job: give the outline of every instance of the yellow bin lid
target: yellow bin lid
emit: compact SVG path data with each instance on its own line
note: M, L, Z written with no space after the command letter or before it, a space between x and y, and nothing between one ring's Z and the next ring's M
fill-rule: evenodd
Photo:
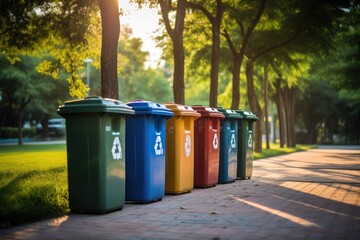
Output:
M193 117L198 118L202 115L196 112L192 107L184 105L172 103L164 103L163 105L167 108L171 110L174 114L174 116L189 116Z

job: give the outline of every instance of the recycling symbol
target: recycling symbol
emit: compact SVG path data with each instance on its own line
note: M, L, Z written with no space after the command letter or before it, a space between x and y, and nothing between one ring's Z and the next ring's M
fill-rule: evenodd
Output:
M218 138L217 133L214 134L213 143L213 148L216 149L218 148Z
M160 134L162 133L156 133L157 137L156 138L154 148L156 156L157 155L162 155L164 151L162 143L162 140Z
M122 151L121 144L119 138L120 137L115 137L113 142L112 151L111 149L112 155L114 160L118 160L122 159Z
M185 153L186 157L189 157L191 152L191 140L190 135L186 135L185 140Z
M236 148L236 140L235 135L236 134L232 133L231 138L231 148Z
M248 147L251 148L253 144L252 134L250 132L248 140Z

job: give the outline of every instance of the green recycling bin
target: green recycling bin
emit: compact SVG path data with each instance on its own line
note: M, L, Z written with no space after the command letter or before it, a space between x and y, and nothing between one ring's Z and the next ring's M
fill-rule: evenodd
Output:
M130 107L117 100L101 98L102 97L89 97L84 99L65 102L58 110L58 114L64 117L66 121L67 158L68 170L69 206L72 211L81 212L103 213L123 208L125 201L125 133L126 115L135 113Z
M257 116L250 112L245 111L241 110L234 110L238 113L244 118L239 119L238 130L238 149L239 149L238 153L237 176L238 179L250 179L252 175L253 169L253 160L254 138L254 122L258 120Z

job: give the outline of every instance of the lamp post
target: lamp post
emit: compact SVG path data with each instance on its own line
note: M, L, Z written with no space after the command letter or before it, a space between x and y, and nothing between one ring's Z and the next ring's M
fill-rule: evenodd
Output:
M89 58L87 58L83 61L86 63L86 68L87 82L87 86L89 90L90 89L90 63L93 62L93 59ZM87 91L87 96L89 96L89 91L88 89Z

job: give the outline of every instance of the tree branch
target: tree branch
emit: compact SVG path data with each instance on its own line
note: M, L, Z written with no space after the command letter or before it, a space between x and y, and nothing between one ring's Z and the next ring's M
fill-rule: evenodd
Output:
M256 25L259 21L263 13L265 6L267 0L262 0L260 4L259 10L258 11L255 17L251 22L251 24L247 30L245 34L244 38L240 52L240 55L243 55L244 53L253 31L255 29Z
M237 55L238 53L228 33L226 29L223 29L225 30L221 33L225 38L233 54L233 55Z
M244 27L241 21L237 18L235 18L236 21L240 27L240 32L242 37L245 37L245 34Z
M211 23L212 25L215 17L213 17L207 9L198 3L190 2L186 2L186 5L184 5L188 8L199 10L208 18Z
M264 54L273 50L284 46L288 44L297 38L301 31L301 29L298 29L296 33L292 36L284 41L274 45L260 52L253 57L253 61L254 61L259 57Z
M169 12L173 9L172 5L171 0L158 0L158 1L160 5L161 11L165 25L167 31L169 35L173 40L174 36L174 28L173 30L170 24L169 16Z

